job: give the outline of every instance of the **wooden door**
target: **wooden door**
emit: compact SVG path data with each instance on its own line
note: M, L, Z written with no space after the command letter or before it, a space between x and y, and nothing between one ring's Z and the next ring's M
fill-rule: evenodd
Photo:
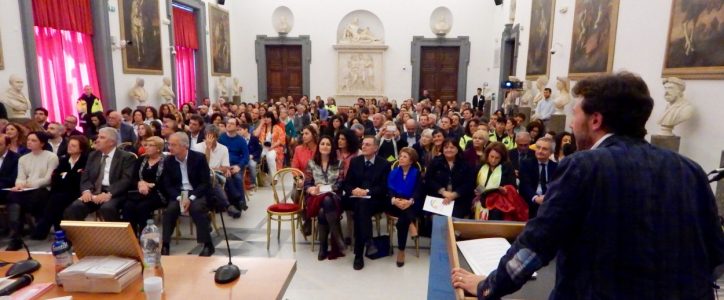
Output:
M296 100L300 99L303 94L302 61L302 49L301 45L266 45L267 87L267 98L272 98L276 99L290 95ZM269 99L259 99L265 101Z
M432 98L431 100L441 99L443 103L450 101L457 101L458 72L460 47L421 47L421 68L419 94L422 95L422 91L427 89Z

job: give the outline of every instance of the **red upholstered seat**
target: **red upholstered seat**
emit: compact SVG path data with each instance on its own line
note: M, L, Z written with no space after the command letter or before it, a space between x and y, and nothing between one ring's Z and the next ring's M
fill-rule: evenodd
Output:
M280 203L276 204L273 204L268 207L268 211L280 213L288 213L297 211L301 209L299 205L291 203Z

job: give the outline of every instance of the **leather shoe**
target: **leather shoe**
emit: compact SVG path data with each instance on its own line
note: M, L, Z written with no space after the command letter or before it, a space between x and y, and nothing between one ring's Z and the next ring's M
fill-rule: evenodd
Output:
M12 239L9 244L5 250L8 251L17 251L22 249L23 248L22 241L18 239Z
M237 219L241 217L241 211L239 211L235 206L232 205L228 206L227 211L228 215L235 219Z
M162 246L161 251L161 255L166 256L168 256L170 252L169 245L169 244L164 243Z
M206 257L208 257L214 254L215 253L215 249L212 243L206 243L203 248L201 252L200 251L199 256Z
M361 270L363 267L364 269L364 261L363 256L359 255L356 255L354 259L354 261L353 266L354 270Z

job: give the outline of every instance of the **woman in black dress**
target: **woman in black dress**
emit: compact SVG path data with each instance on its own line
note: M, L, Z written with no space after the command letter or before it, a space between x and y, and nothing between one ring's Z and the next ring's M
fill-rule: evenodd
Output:
M156 185L163 171L163 166L164 156L162 152L164 144L162 139L154 136L146 139L143 146L145 150L145 155L138 159L134 173L134 178L137 183L138 194L131 193L124 207L123 211L124 219L130 222L136 234L139 235L141 231L145 226L147 220L151 218L155 210L166 206L167 202L160 192Z

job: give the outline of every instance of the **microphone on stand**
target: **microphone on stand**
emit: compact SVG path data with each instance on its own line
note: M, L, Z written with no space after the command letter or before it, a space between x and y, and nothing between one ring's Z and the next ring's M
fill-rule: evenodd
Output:
M4 288L0 290L0 296L7 296L31 284L34 279L34 277L30 274L24 274Z
M34 272L40 269L41 265L38 261L33 259L31 255L28 247L22 239L21 241L25 249L28 256L26 260L19 261L14 263L12 267L8 269L5 275L9 277L13 277Z
M222 226L227 247L229 261L227 265L222 266L215 270L215 274L214 278L216 283L223 284L232 282L239 278L241 273L238 267L232 263L229 242L222 211L222 213L219 214L221 218Z

